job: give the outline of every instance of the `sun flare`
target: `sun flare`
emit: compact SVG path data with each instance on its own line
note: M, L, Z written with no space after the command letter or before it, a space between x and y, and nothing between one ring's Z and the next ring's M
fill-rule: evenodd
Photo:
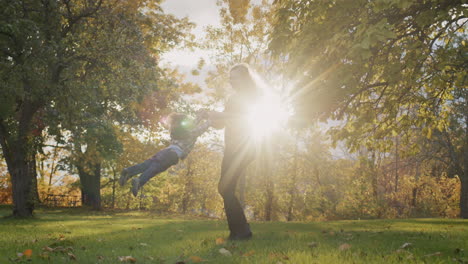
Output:
M286 128L288 120L291 115L291 111L287 104L283 101L279 95L270 94L261 98L257 103L253 105L250 109L248 113L248 122L251 132L256 140L265 138Z

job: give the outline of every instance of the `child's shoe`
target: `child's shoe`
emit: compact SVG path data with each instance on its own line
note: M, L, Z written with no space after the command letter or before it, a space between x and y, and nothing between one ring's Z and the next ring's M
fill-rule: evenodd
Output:
M126 169L123 169L121 173L121 175L119 179L119 184L122 186L124 186L126 182L127 182L129 177L128 173Z
M139 178L136 178L132 179L132 186L131 190L133 195L136 197L138 193L140 185L139 182Z

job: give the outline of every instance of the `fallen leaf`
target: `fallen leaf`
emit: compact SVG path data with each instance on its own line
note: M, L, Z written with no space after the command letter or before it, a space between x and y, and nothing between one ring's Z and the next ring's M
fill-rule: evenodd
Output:
M269 256L270 259L275 259L279 258L285 260L289 260L289 257L287 255L280 253L270 253Z
M314 248L318 246L318 243L316 242L311 242L307 244L309 248Z
M348 250L352 247L350 246L352 245L345 243L339 246L339 250L342 251Z
M219 251L222 255L227 256L232 256L232 253L228 250L224 248L220 248Z
M69 253L66 254L69 256L70 260L76 260L77 259L75 255L74 254L69 252Z
M98 257L97 255L97 259L100 260L104 260L104 256L99 255Z
M136 263L137 260L135 260L137 259L131 256L120 256L122 257L118 257L119 261L124 262Z
M46 246L45 247L44 246L42 250L45 251L52 252L55 250L53 248Z
M225 240L222 238L216 238L216 245L221 245L225 243Z
M441 256L443 254L440 252L435 252L435 253L424 255L424 257Z
M242 255L242 256L246 257L251 256L255 254L255 251L253 250L251 250L247 252Z
M65 248L61 246L58 246L52 249L54 250L52 251L57 252L64 252L65 250Z
M31 249L26 249L22 254L28 258L32 258L31 257L33 253Z
M198 256L192 256L191 255L190 260L195 263L199 263L204 261L205 260Z
M404 249L411 248L412 247L412 243L409 243L407 242L403 244L400 248L400 249Z

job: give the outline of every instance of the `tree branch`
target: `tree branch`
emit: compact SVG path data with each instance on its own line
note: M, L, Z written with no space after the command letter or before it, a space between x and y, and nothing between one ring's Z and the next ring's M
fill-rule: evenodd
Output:
M350 103L358 96L362 94L364 92L370 89L381 86L387 86L390 84L387 82L379 82L381 83L376 83L368 85L362 88L357 92L352 95L344 104L343 108L340 111L338 115L338 117L340 120L348 108Z
M63 25L61 35L63 39L69 32L70 32L74 25L84 18L89 17L95 14L100 8L102 4L102 0L99 0L95 6L94 7L90 7L84 8L84 10L79 14L75 16L73 16L70 5L70 1L68 0L63 0L63 3L66 5L68 25Z

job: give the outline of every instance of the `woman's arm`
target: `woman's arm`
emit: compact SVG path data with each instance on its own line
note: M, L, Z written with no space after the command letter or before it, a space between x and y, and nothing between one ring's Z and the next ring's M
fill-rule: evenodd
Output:
M221 112L211 111L207 113L209 121L210 120L211 120L211 124L213 128L217 129L221 129L225 127L227 119L229 114L225 113L227 112Z

